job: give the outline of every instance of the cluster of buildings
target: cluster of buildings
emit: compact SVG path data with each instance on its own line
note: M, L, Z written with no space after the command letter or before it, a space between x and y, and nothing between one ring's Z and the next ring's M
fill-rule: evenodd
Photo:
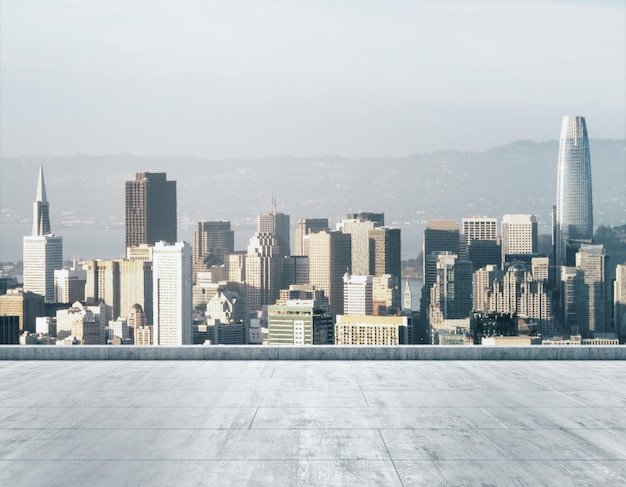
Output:
M413 312L410 287L401 292L401 230L386 225L384 213L351 213L331 227L328 218L298 219L292 244L290 216L278 211L274 198L269 212L258 216L257 229L244 250L235 250L234 232L229 221L197 221L191 243L177 240L176 181L168 181L165 173L139 173L125 184L126 256L118 259L85 261L63 269L62 238L52 234L43 171L39 171L31 235L24 238L24 281L22 289L0 289L0 343L180 345L194 344L347 345L460 344L534 343L585 344L613 344L626 338L626 263L617 264L615 286L608 278L608 261L603 247L593 243L590 161L585 120L581 117L564 118L559 152L557 200L553 213L553 252L542 256L538 249L538 225L534 214L504 215L499 225L496 217L474 216L457 220L429 220L423 236L423 285L419 312Z

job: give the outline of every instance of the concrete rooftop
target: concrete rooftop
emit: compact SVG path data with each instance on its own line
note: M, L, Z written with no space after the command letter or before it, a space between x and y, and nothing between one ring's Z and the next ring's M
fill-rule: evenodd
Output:
M141 361L0 361L0 486L202 486L414 486L419 485L626 486L626 361Z

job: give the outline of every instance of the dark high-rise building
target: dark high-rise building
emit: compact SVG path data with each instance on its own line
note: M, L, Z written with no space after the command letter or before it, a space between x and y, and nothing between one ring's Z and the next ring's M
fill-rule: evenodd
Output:
M554 262L556 266L575 266L575 255L581 243L591 243L593 236L592 186L588 137L584 116L566 116L563 120L561 131L558 161L557 184L557 194L554 236Z
M390 274L400 279L401 277L401 230L397 228L381 227L369 229L368 234L370 245L370 275L379 277L386 274Z
M125 186L126 194L126 247L132 247L144 244L153 244L159 241L174 243L177 239L177 210L176 181L166 181L166 173L149 173L137 173L135 181L127 181Z
M197 273L209 270L211 266L222 265L225 263L227 256L234 252L234 231L231 230L231 222L227 221L211 221L207 222L196 222L192 243L193 282L197 282Z
M459 255L460 245L460 236L459 225L456 220L429 220L423 236L423 280L422 297L420 303L420 309L422 322L427 325L429 323L430 291L437 279L437 265L438 255L447 252L455 255Z
M258 217L258 224L257 233L272 234L276 240L279 248L279 252L281 256L287 256L291 255L290 250L290 216L276 211L276 202L273 197L271 211Z
M0 315L0 345L19 345L20 327L20 320L19 316Z

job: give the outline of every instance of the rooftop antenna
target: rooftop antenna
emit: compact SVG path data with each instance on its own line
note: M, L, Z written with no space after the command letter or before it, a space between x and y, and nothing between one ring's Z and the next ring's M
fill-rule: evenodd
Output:
M276 199L274 194L272 194L271 202L272 208L272 213L275 214L276 214Z

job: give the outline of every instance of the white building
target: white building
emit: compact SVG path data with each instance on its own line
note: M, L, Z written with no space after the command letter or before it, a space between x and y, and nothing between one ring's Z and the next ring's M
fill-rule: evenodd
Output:
M344 315L373 315L373 279L371 275L351 275L347 273L343 276L344 284Z
M535 215L529 214L513 214L511 215L504 215L502 221L502 261L504 266L507 255L528 255L537 253L538 226Z
M43 169L40 165L37 188L36 198L33 204L33 224L31 236L25 236L23 240L23 290L32 292L43 296L46 303L55 303L54 276L54 271L62 268L62 238L51 233L49 217L49 204L47 200L43 173Z
M32 292L43 296L46 303L55 303L54 274L55 270L62 269L62 238L54 235L44 235L42 236L26 236L23 240L23 265L24 291Z
M192 344L192 276L191 247L189 243L180 242L170 245L163 242L156 242L153 251L153 334L154 345L177 345Z

